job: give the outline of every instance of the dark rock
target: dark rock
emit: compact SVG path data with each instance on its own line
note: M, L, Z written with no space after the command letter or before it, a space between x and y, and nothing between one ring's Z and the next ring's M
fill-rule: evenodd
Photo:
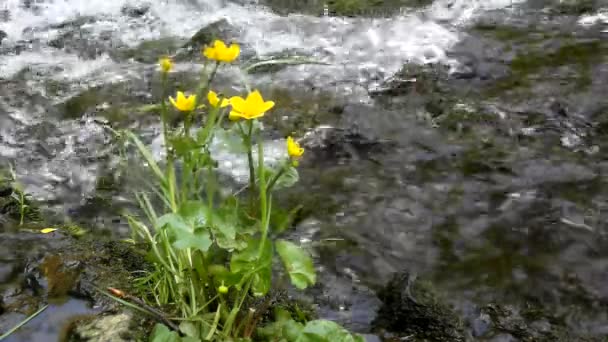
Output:
M2 10L0 10L0 22L8 22L11 18L11 14L10 10L6 9Z
M148 12L150 8L150 4L148 3L141 3L143 4L135 5L126 5L121 9L121 13L124 15L135 18L143 16Z
M183 45L181 51L177 54L176 59L181 60L191 58L200 54L203 47L210 44L216 39L220 39L228 44L235 41L238 37L238 33L234 27L228 23L227 19L221 19L202 28L192 36L192 37L187 43Z
M557 318L549 316L545 318L545 313L541 310L530 309L519 311L515 308L493 304L490 304L482 308L482 315L488 315L492 321L492 331L495 338L505 334L513 338L518 341L530 342L537 341L582 341L593 341L593 339L588 339L584 336L579 335L575 335L565 328L558 325L551 324L550 322L558 322Z
M157 40L145 41L135 47L131 47L110 51L110 54L114 59L119 60L132 59L138 62L152 64L158 63L159 58L162 56L171 56L179 47L179 42L172 38L162 38Z
M442 302L435 294L430 285L417 279L408 273L402 273L394 276L392 280L377 294L383 303L373 324L374 331L385 331L397 334L403 337L418 339L425 339L433 341L464 341L463 330L459 319L452 309Z
M327 1L313 0L263 0L263 3L271 8L276 12L280 14L285 15L296 12L317 15L322 15L326 13L330 15L354 17L355 16L371 16L375 17L395 15L402 7L418 8L430 4L434 0L388 0L384 1L368 0L331 0ZM242 3L247 0L241 0Z
M492 322L490 317L487 313L482 313L471 322L471 332L474 337L481 337L487 334L491 327Z
M2 41L6 38L7 38L8 35L4 31L0 30L0 44L2 44Z

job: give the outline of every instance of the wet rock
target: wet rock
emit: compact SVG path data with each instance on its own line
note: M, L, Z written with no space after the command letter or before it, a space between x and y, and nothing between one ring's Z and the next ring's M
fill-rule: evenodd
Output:
M464 341L463 329L457 315L445 304L439 299L428 284L407 273L402 273L394 276L392 280L377 294L384 305L378 310L378 315L373 323L374 331L386 331L405 338L425 339L433 341Z
M111 51L110 55L115 59L118 60L132 59L138 62L153 64L158 63L159 58L162 56L169 56L174 54L179 47L179 42L172 38L161 38L163 39L145 41L135 47L131 48L118 49Z
M321 126L307 133L303 139L302 144L315 153L315 157L325 159L355 158L359 158L376 151L380 151L382 147L382 143L369 138L359 132L352 130L337 128L326 126Z
M235 28L225 19L221 19L202 28L192 36L192 38L185 44L181 48L176 57L177 60L181 60L196 57L200 54L203 47L212 43L215 39L219 39L229 44L237 39L239 35ZM243 54L243 47L241 47L241 54Z
M417 8L431 4L433 0L390 0L386 1L364 0L331 0L327 1L311 0L263 0L264 4L270 7L276 12L284 15L296 12L317 15L322 15L326 14L336 16L346 16L350 17L359 16L389 16L394 14L404 7L411 8Z
M59 30L57 37L49 41L48 45L54 48L62 49L69 53L75 53L80 57L86 59L95 59L101 55L111 52L115 49L123 46L120 42L114 39L114 32L110 30L101 32L95 32L91 29L89 24L96 22L98 18L84 16L73 20L52 25L45 29Z
M584 336L574 335L566 329L557 325L550 323L550 321L557 322L556 318L549 318L543 317L543 311L536 311L532 310L521 312L512 307L491 304L486 306L482 309L482 314L487 315L492 319L492 331L491 336L495 339L503 339L508 337L514 340L525 342L540 341L591 341L594 339L588 339Z
M129 313L116 314L118 315L103 316L86 323L77 325L70 336L69 341L78 341L101 342L111 341L114 342L130 341L134 339L131 335L131 323L132 317Z
M148 12L150 8L150 4L148 3L139 3L141 4L131 5L126 5L121 9L121 13L124 15L135 18L143 16L148 13Z

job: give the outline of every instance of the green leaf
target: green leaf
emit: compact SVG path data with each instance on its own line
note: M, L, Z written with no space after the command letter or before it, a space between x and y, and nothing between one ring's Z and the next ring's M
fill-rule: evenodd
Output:
M328 320L315 320L307 323L298 337L294 342L360 342L362 337L355 337L352 335L345 329L336 323Z
M171 234L175 230L180 230L191 231L191 228L184 220L180 215L172 213L166 214L160 217L156 222L156 226L159 228L163 228L168 229Z
M299 179L299 174L296 168L292 166L289 166L283 173L276 182L273 188L274 189L278 189L287 188L291 187L297 183Z
M300 289L304 289L312 285L316 282L316 276L314 266L310 255L298 246L286 240L279 240L275 243L277 251L283 263L285 268L290 276L291 281L293 285Z
M136 135L129 131L125 132L129 138L134 142L138 149L140 153L144 158L148 165L153 171L160 181L164 184L166 184L166 179L164 174L156 162L152 154L148 149L139 139Z
M272 274L271 268L272 254L272 244L267 240L260 256L260 241L258 240L251 239L246 249L233 254L230 263L230 268L232 273L241 273L253 277L251 290L252 289L254 296L261 296L266 294L270 290Z
M183 321L179 326L181 332L185 335L189 337L195 338L199 338L200 334L199 330L194 323L186 321Z
M272 278L272 271L270 266L264 267L259 269L253 276L253 281L251 287L253 295L259 297L266 295L270 290Z
M228 152L238 154L243 154L247 153L247 148L243 141L241 134L237 125L232 125L231 129L219 129L215 132L215 136L218 140Z
M272 246L267 240L260 256L259 253L260 240L255 239L251 239L246 249L232 255L230 263L230 268L232 273L245 273L253 271L257 268L270 267L272 255Z
M207 252L212 243L209 232L203 229L198 229L193 233L186 231L180 230L176 230L175 233L176 239L173 245L175 248L180 249L192 248L197 249L203 252Z
M193 229L206 226L208 214L208 209L206 205L202 202L198 201L188 201L181 205L178 211L180 215L189 226Z
M206 208L201 202L191 201L183 204L179 209L179 214L172 213L164 215L157 220L157 226L163 228L168 229L169 234L172 238L174 247L179 249L194 248L206 252L212 243L210 234L205 226L206 216Z
M157 323L154 328L150 336L149 341L152 342L178 342L181 340L178 333L170 330L164 324Z
M193 140L193 139L189 137L177 136L170 140L170 143L174 150L177 156L186 156L189 152L197 147L197 142Z
M213 211L213 217L211 226L211 230L219 247L229 250L240 249L247 247L241 242L236 240L236 227L238 224L238 214L237 207L223 206Z
M293 224L295 218L298 213L303 207L303 205L299 205L291 209L288 213L280 209L273 205L273 209L271 212L271 219L270 217L272 231L277 234L284 232L287 229Z

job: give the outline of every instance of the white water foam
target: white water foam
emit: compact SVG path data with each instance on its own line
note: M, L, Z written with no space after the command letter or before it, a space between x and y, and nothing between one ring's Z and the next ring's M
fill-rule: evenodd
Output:
M593 14L587 14L580 17L578 21L579 24L585 26L589 26L599 24L608 24L608 8L600 9L597 13ZM608 32L608 29L604 30L602 31L604 32Z
M429 7L420 11L400 14L391 18L356 18L316 17L301 15L279 16L260 6L247 6L215 0L171 0L147 2L141 0L40 0L35 3L36 11L22 7L23 0L4 0L4 9L10 12L9 21L0 24L0 29L7 33L9 43L24 39L37 39L44 41L53 37L54 31L48 26L87 16L99 18L86 29L93 32L91 39L95 39L95 34L111 34L124 45L136 45L142 41L170 36L187 39L200 28L223 17L241 33L241 43L251 46L259 55L269 55L290 49L295 49L333 64L333 68L301 67L296 69L298 73L309 71L310 77L339 80L346 79L353 81L373 75L380 76L397 71L404 62L422 63L449 62L445 52L459 40L458 32L459 26L488 10L508 7L523 0L437 0ZM2 56L1 59L17 59L21 61L2 61L0 65L9 65L8 70L0 70L0 77L10 77L15 71L15 65L26 64L28 60L17 56ZM135 18L122 14L121 9L125 6L140 6L148 2L149 11L141 17ZM54 61L81 64L81 60L68 57L62 59L54 56Z

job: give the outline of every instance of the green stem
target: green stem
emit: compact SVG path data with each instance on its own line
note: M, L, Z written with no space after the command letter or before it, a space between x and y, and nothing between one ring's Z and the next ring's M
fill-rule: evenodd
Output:
M167 91L167 80L168 78L167 73L161 73L161 88L162 86L161 95L161 118L163 129L163 136L166 156L165 157L168 165L169 164L170 152L169 137L168 126L168 112L166 103Z
M261 141L258 144L258 160L259 180L260 203L261 227L262 233L261 240L258 253L258 259L262 256L268 233L268 224L267 199L265 174L263 173L264 164L263 145Z
M20 204L20 221L19 225L22 226L24 222L25 210L26 205L25 200L24 191L19 190Z
M42 312L48 307L48 303L34 313L18 324L5 333L1 335L0 336L0 340L2 340L6 338L23 326Z
M266 192L270 194L275 184L282 175L283 175L287 168L287 164L283 164L283 165L281 168L274 176L268 184L267 188L266 186Z
M245 143L247 147L247 152L249 171L249 187L250 191L249 192L250 208L252 211L254 202L255 190L255 173L253 157L252 150L252 143L253 121L249 119L248 124L248 132L245 137L246 140ZM263 168L258 168L259 173L263 175Z

